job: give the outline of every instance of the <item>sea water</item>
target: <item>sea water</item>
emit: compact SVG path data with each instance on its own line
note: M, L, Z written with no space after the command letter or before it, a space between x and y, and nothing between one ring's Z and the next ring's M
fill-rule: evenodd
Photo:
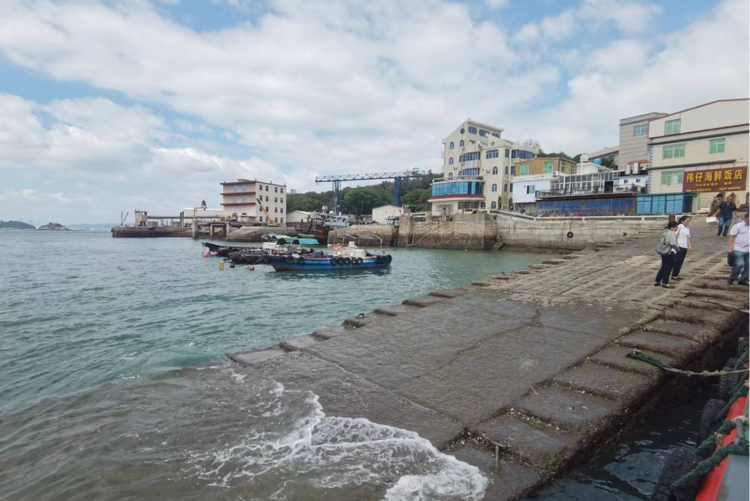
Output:
M327 415L314 394L302 388L288 389L273 381L248 381L225 360L228 352L270 345L342 322L346 318L438 289L450 288L543 261L548 255L516 252L474 252L389 248L394 260L391 269L371 272L316 274L277 272L264 266L219 269L219 258L204 258L201 243L187 239L112 239L108 233L1 231L0 236L0 500L212 500L295 499L324 500L469 500L482 498L487 481L477 469L440 452L416 433L368 421Z

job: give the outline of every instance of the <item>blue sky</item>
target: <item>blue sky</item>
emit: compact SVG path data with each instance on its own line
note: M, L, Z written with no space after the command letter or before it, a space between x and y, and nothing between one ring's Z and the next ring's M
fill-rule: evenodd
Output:
M467 117L504 127L507 139L537 139L547 151L585 152L616 144L619 118L651 111L673 111L716 99L748 97L748 1L544 0L411 1L297 0L5 0L0 6L0 203L0 219L21 219L39 224L52 220L68 223L118 221L120 210L144 209L171 214L202 200L218 207L220 181L243 177L283 182L296 190L327 189L314 183L315 175L420 168L439 171L441 139Z

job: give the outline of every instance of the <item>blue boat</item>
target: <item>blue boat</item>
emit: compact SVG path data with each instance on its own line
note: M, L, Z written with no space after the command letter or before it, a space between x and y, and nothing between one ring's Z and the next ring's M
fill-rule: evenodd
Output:
M284 256L270 256L269 264L277 271L343 271L387 268L392 263L392 257L389 255L373 255L367 254L361 257L339 256L332 255L320 257L294 256L290 255Z

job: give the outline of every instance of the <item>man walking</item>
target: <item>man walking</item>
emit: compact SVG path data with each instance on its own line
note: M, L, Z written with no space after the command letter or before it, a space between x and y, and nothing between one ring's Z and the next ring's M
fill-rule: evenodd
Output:
M749 217L750 213L746 213L742 221L732 227L729 239L729 253L734 255L734 264L728 282L731 286L739 276L738 284L748 286L750 251L750 232Z
M722 236L727 237L729 228L733 219L733 213L737 208L734 202L734 194L727 196L725 201L720 204L718 215L718 229L717 236Z

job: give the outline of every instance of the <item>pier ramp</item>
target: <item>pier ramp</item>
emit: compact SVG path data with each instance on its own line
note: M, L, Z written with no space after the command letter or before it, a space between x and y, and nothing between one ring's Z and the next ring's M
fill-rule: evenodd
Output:
M726 240L717 238L711 228L695 225L693 244L676 290L652 286L660 258L655 252L658 236L650 235L600 245L512 273L407 300L397 305L374 305L371 312L355 312L341 325L317 331L266 349L235 353L229 357L250 377L272 378L290 388L314 391L328 416L363 417L378 423L416 431L440 449L480 468L490 480L484 500L513 500L528 495L566 469L608 445L637 421L687 399L700 381L668 373L624 356L634 348L679 368L696 370L721 368L740 335L747 332L748 288L727 285Z

